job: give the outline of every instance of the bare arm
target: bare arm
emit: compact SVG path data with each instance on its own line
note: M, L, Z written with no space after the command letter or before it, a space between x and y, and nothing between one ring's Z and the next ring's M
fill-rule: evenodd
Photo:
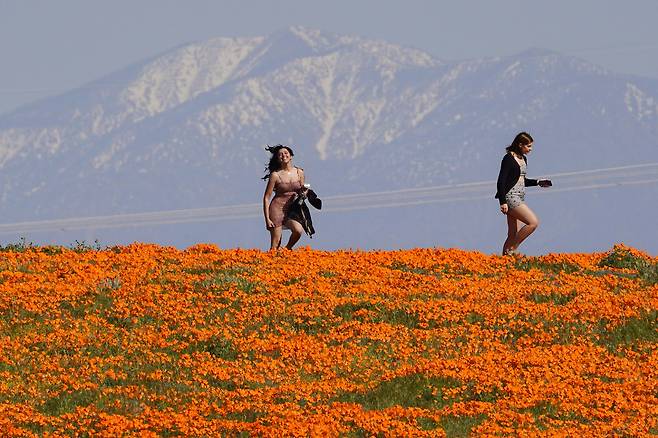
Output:
M276 181L278 179L278 175L273 173L268 180L266 188L264 193L263 200L263 210L266 226L267 228L271 228L274 226L269 216L269 207L271 200L271 198Z

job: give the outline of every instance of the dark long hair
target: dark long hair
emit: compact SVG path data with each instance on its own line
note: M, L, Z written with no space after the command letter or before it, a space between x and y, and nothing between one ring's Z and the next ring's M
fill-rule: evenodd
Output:
M261 179L266 180L271 176L271 173L280 170L281 165L278 159L278 152L282 149L287 149L291 156L294 156L293 150L288 146L280 144L273 146L268 146L264 149L272 153L268 164L265 169L266 175Z
M517 154L517 155L521 155L520 147L534 142L533 138L529 133L525 132L519 132L514 139L511 145L507 146L506 149L507 152L513 152Z

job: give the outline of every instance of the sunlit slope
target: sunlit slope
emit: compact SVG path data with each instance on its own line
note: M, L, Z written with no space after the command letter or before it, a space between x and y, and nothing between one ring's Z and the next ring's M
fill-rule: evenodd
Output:
M553 254L537 258L516 259L450 249L360 252L224 250L201 244L184 251L155 245L135 244L107 249L13 246L0 253L0 430L3 436L62 434L173 436L269 435L292 436L462 436L466 434L560 433L566 435L643 435L658 431L658 259L621 245L599 254Z

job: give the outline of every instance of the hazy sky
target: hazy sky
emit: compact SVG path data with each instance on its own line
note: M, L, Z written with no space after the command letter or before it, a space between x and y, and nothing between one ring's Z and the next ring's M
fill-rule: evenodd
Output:
M137 61L182 44L218 36L263 36L292 25L302 25L336 33L358 35L422 49L441 59L448 60L513 54L530 47L541 47L581 57L615 71L658 78L658 0L458 0L452 1L430 0L234 0L0 0L0 114L42 97L61 93Z

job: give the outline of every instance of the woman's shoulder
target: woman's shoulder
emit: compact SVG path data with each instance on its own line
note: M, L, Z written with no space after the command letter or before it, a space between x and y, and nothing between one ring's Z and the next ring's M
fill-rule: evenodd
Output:
M510 161L510 160L515 161L515 160L511 152L506 152L503 157L501 161L503 162Z
M518 163L517 159L512 152L507 152L504 156L502 160L503 162L507 161L511 162L515 162ZM522 154L521 157L523 160L527 162L527 158L526 156Z

